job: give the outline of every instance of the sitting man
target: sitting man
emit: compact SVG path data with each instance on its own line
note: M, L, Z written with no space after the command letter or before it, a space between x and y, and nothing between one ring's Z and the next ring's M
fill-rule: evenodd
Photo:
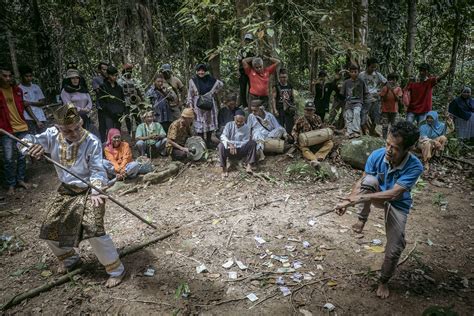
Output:
M310 164L314 166L314 167L318 167L320 162L323 161L333 148L334 144L332 140L328 140L320 144L313 146L309 147L299 146L299 134L315 130L323 128L323 123L320 117L315 114L315 104L311 101L307 101L305 105L304 112L304 116L298 118L293 128L292 136L297 146L301 151L304 158L310 161Z
M250 126L245 123L245 113L241 110L237 110L234 117L234 121L227 123L221 137L221 143L219 143L218 148L220 160L220 164L222 168L222 177L228 177L227 164L227 158L232 157L241 158L245 156L246 158L246 170L248 173L252 173L252 168L256 161L256 143L251 139Z
M226 106L220 109L218 115L218 129L216 132L216 136L219 137L222 133L224 129L226 124L233 121L234 120L235 112L240 108L238 107L237 106L237 95L231 93L225 96L224 102Z
M127 178L134 178L138 175L140 167L139 163L133 161L132 151L129 144L121 139L121 132L117 129L113 128L108 131L106 145L104 149L105 157L103 163L109 178L115 178L120 181L124 180Z
M266 139L274 138L275 139L287 138L287 134L285 129L280 125L274 115L264 110L261 100L252 100L250 103L250 109L251 113L247 119L247 123L251 130L252 139L257 143L257 151L262 161L264 158L263 150L264 148L264 143Z
M438 113L435 111L429 111L426 117L425 123L420 126L420 138L418 144L418 149L421 150L422 156L422 161L424 165L424 173L427 174L430 168L429 164L429 160L435 155L439 154L443 151L445 146L447 142L446 131L446 125L438 120Z
M388 282L394 273L400 256L406 245L405 238L405 227L409 211L412 205L411 190L416 183L423 170L423 166L417 157L410 153L419 137L419 131L413 124L405 121L400 121L391 127L386 142L386 147L373 151L367 160L362 178L353 185L351 193L341 203L336 206L336 212L340 215L344 214L348 206L363 203L363 207L359 214L359 221L351 227L355 232L361 233L369 216L371 205L385 210L385 225L386 237L385 256L381 271L381 276L376 294L381 298L385 298L389 296Z
M57 273L65 273L77 267L81 262L80 255L75 251L81 241L87 239L98 259L110 276L105 285L111 287L120 284L125 274L125 270L115 246L110 236L106 234L104 226L105 204L106 197L93 190L91 191L85 184L62 169L54 167L61 183L56 196L48 208L48 212L40 230L40 238L45 239L49 247L61 263ZM83 122L74 105L68 104L60 107L54 114L56 123L55 127L48 128L44 133L33 136L28 134L24 140L32 145L29 149L21 148L22 152L26 152L34 158L38 159L42 157L44 153L49 153L52 159L59 162L72 172L100 188L105 186L107 182L107 177L102 161L102 149L100 140L95 136L82 128Z
M154 111L148 111L142 116L143 122L137 127L135 139L137 140L136 146L141 156L145 156L146 152L151 156L152 154L152 149L155 148L161 155L166 156L166 133L161 124L157 122L154 122Z
M189 108L185 108L182 112L180 118L172 123L169 128L167 136L167 143L166 147L168 155L170 155L173 160L186 160L189 155L189 149L185 147L186 141L192 134L191 126L194 120L194 113L193 109Z

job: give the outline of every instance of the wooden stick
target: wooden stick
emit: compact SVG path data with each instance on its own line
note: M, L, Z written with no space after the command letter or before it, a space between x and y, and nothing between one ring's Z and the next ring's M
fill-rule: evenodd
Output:
M43 155L46 161L53 163L57 167L72 175L90 188L96 191L105 196L123 209L137 218L151 227L157 230L157 227L153 224L139 215L104 191L95 186L90 182L82 178L75 173L66 168L66 167L47 156ZM0 129L0 133L1 133L14 140L27 148L29 148L31 145L21 140L15 136L9 133L3 129Z
M229 246L233 233L235 226L244 218L242 217L238 219L232 227L230 232L226 245L226 249Z
M470 165L472 167L474 167L474 163L471 162L466 160L453 157L443 154L442 157L451 160L462 163Z
M16 295L9 299L6 303L2 305L1 310L4 311L20 303L25 300L36 296L43 292L47 291L54 287L58 286L71 281L73 276L77 275L82 273L93 266L92 264L86 264L51 282L42 285L20 294ZM167 238L177 233L181 228L179 228L172 231L140 244L125 249L120 252L120 257L126 256L139 250L152 244Z

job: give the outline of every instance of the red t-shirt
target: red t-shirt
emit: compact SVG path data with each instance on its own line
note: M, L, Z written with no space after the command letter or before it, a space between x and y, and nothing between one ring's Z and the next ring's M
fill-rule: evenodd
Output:
M410 103L406 111L418 114L426 113L432 110L432 89L437 83L437 77L431 77L422 82L410 82L407 87L410 92Z
M381 111L387 113L397 113L398 111L398 106L397 97L401 98L403 94L402 90L399 86L393 89L389 89L388 86L384 86L380 92L381 100Z
M260 96L268 96L268 85L271 74L275 72L276 68L276 63L264 68L263 74L258 74L252 67L248 67L244 68L245 72L249 79L250 87L249 91L251 95Z

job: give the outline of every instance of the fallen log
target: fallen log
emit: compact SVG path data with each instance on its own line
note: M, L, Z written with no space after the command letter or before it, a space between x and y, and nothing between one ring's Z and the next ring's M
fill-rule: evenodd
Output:
M9 299L6 303L1 306L1 310L4 311L18 304L27 299L34 297L55 287L71 281L74 276L82 273L94 266L94 264L86 264L82 266L53 281L27 291L23 293L18 294ZM120 257L123 257L142 249L152 244L165 239L177 233L183 227L179 227L179 228L137 245L127 248L123 249L120 253Z
M143 178L143 182L147 183L156 184L161 183L166 181L170 178L178 174L178 173L180 169L183 165L183 163L179 162L172 162L165 168L161 170L155 171L151 173L145 174Z

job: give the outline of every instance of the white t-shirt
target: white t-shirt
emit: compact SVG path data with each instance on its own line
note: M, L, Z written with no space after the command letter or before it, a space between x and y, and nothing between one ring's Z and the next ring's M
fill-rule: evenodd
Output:
M32 83L30 86L25 86L21 83L19 86L23 92L23 99L26 101L33 102L37 102L40 100L45 98L43 93L41 89L38 85ZM43 110L42 108L34 106L30 106L34 114L39 121L43 122L47 120ZM32 120L32 119L25 110L24 112L24 116L26 120Z
M359 75L360 78L365 81L366 85L367 85L368 91L371 97L377 96L379 92L381 87L387 82L387 79L380 73L376 71L369 75L366 71L362 71Z

